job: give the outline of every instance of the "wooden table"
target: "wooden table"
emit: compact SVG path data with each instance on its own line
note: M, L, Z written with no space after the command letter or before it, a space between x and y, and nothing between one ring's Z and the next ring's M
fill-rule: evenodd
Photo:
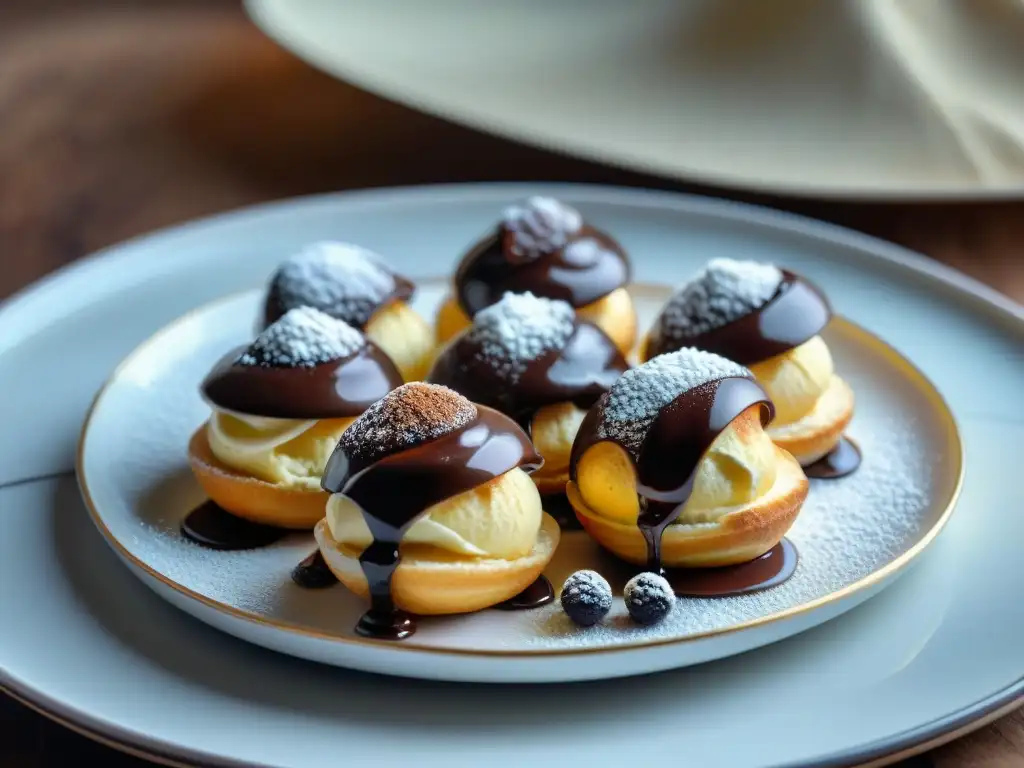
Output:
M243 205L293 195L372 186L478 180L566 180L681 189L757 202L837 222L908 246L961 269L1024 302L1024 203L905 205L826 203L764 197L667 182L554 155L472 132L391 104L314 71L261 36L232 1L138 0L130 4L89 0L4 0L0 18L0 298L95 249L155 228ZM34 768L95 760L105 766L142 766L148 763L89 742L0 695L0 765ZM1024 765L1024 715L1019 711L971 735L901 764L947 768L999 768Z

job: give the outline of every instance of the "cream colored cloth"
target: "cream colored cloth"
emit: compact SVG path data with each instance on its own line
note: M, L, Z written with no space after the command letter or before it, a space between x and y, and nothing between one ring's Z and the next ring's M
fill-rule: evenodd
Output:
M329 70L386 95L483 129L594 158L664 174L751 186L825 193L904 194L1020 189L1024 182L1024 0L645 0L633 3L481 3L471 0L322 3L293 3L268 1L261 23L287 46L312 56Z

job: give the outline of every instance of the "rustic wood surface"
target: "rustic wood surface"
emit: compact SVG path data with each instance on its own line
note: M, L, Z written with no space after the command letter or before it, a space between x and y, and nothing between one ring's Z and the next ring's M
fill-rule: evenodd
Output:
M472 180L569 180L679 189L758 202L840 223L908 246L954 266L1024 302L1024 202L931 205L827 203L765 197L668 182L563 157L482 135L405 109L338 82L306 66L259 34L233 1L141 0L132 3L90 0L4 0L0 14L0 298L95 249L155 228L243 205L293 195L372 186ZM0 765L35 768L92 762L108 766L142 766L148 763L86 740L0 695ZM1024 715L1019 711L971 735L901 765L944 768L1007 768L1024 765Z

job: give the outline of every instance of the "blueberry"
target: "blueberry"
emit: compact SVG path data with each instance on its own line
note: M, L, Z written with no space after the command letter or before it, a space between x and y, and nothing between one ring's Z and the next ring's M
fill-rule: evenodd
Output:
M599 622L610 610L612 602L612 593L609 583L597 572L590 570L581 570L570 575L564 584L560 597L562 608L571 620L580 626L591 626Z
M674 592L670 584L660 575L650 572L644 572L635 576L626 584L623 597L626 607L633 620L642 625L651 625L663 620L673 608L675 601Z

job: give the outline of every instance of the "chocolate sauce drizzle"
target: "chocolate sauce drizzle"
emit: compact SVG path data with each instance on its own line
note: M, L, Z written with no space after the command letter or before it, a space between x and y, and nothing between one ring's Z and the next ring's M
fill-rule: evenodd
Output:
M860 466L862 459L860 449L854 441L843 436L833 449L822 458L803 468L807 478L822 479L836 479L847 476L853 472Z
M774 407L762 388L751 378L736 376L716 379L686 391L660 410L635 455L623 444L599 433L608 396L602 397L583 422L574 444L571 460L571 480L577 482L576 471L579 460L590 447L605 440L616 442L633 458L637 475L637 491L640 504L638 526L647 546L647 570L662 573L661 542L665 528L676 520L692 492L699 464L718 435L746 409L756 404L761 404L762 425L767 425L774 417Z
M788 580L795 571L798 563L798 551L790 540L784 537L780 543L756 559L735 565L712 568L670 569L666 576L677 595L691 597L724 597L752 593L772 588Z
M302 560L291 572L291 578L296 585L309 589L321 589L334 585L338 580L330 570L322 554L318 549Z
M572 334L562 348L548 350L528 363L526 368L514 383L496 369L484 353L480 342L472 336L464 335L447 347L438 358L426 380L453 389L471 401L496 409L516 420L524 429L529 430L533 417L540 408L558 403L569 402L584 410L589 409L630 366L610 338L593 324L576 319Z
M551 603L554 599L554 591L550 582L545 576L541 575L522 592L506 601L498 604L493 608L500 610L527 610L539 607Z
M825 295L813 284L793 272L781 270L783 278L773 296L761 307L725 325L685 339L671 339L662 334L652 334L645 351L645 359L676 350L684 346L691 346L720 355L743 365L753 365L797 347L820 333L832 319L832 309Z
M502 224L491 234L480 241L464 256L457 269L454 282L457 301L470 318L480 310L497 302L507 292L519 293L530 292L538 296L566 301L577 309L592 303L629 282L631 274L629 261L621 246L607 234L586 224L569 236L565 245L547 252L533 260L524 260L513 251L514 234Z
M384 265L379 265L383 273L388 274L392 281L392 288L382 300L372 305L368 303L360 307L357 314L348 313L343 317L320 306L316 308L339 319L364 332L369 320L377 309L394 301L408 302L415 294L415 285L409 280L389 270ZM265 299L262 320L262 328L266 328L298 305L284 302L276 282L272 279Z
M395 606L391 591L392 578L400 562L400 542L406 531L433 505L486 483L517 467L532 471L543 465L524 432L510 419L497 411L482 406L477 408L477 415L464 426L437 438L380 458L374 457L367 461L348 457L341 443L330 457L321 486L330 493L343 493L361 509L374 541L360 554L360 563L369 587L371 609L357 622L356 633L373 638L398 640L412 635L416 629L412 618Z
M272 526L255 523L236 516L225 510L209 499L193 509L181 522L181 532L184 537L197 544L211 549L231 551L260 548L272 544L288 534L288 530Z
M388 355L368 340L365 345L350 356L311 367L275 367L238 365L237 361L245 351L245 347L228 352L213 368L201 385L201 392L209 403L224 410L264 417L288 419L326 419L358 416L370 405L403 383L403 378Z
M738 564L718 567L686 568L667 568L662 574L672 587L678 597L715 598L749 594L766 590L782 584L792 576L799 562L798 550L788 538L783 538L780 542L758 558ZM599 572L608 579L614 593L621 593L629 580L646 569L621 561L610 553L601 552Z

